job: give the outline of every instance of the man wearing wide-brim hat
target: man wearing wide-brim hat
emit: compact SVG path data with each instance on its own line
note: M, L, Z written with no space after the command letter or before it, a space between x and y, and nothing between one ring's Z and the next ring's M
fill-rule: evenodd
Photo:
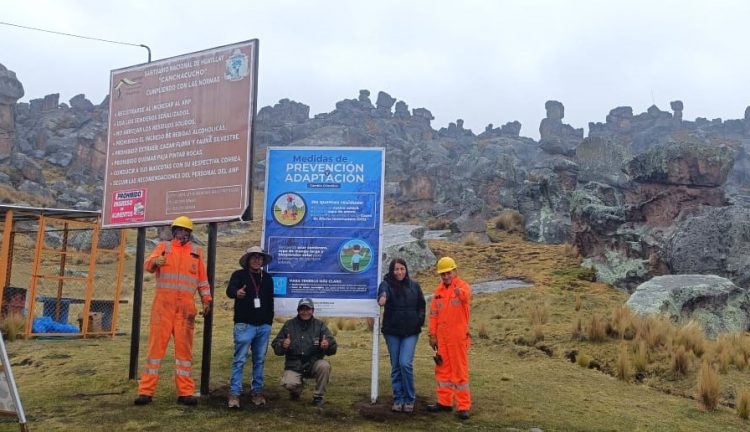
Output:
M259 246L254 246L247 249L238 261L242 269L233 271L226 290L227 296L234 299L234 352L228 401L228 408L239 408L242 393L243 371L250 350L252 354L253 371L252 376L251 402L257 406L265 405L266 401L262 392L264 383L264 365L274 314L273 280L271 276L262 268L272 261L272 257Z

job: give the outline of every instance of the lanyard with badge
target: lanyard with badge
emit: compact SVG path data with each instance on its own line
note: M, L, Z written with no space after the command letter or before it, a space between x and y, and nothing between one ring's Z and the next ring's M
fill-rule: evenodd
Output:
M254 306L254 308L259 309L261 306L261 301L259 296L260 292L260 289L262 285L262 271L260 274L261 283L260 287L252 274L250 276L251 282L255 291Z

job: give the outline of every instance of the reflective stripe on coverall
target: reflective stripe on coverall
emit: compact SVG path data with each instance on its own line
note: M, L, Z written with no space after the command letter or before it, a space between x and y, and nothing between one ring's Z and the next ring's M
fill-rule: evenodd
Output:
M195 290L199 292L202 302L211 302L210 288L200 248L190 243L182 245L175 239L170 242L161 242L154 250L145 263L146 270L156 274L156 291L152 307L147 357L144 371L140 380L138 394L152 396L156 390L161 365L170 337L174 337L175 359L175 380L178 396L192 396L195 390L195 385L191 375L192 369L192 355L194 328L196 309L194 302ZM165 255L166 263L159 267L153 267L153 259Z
M453 399L455 395L457 409L469 411L471 407L471 401L468 370L469 328L471 289L468 283L455 276L448 288L441 282L434 292L431 304L429 327L429 335L436 335L438 351L443 360L442 365L435 365L435 375L437 383L437 402L442 405L453 406ZM456 295L455 288L459 288L461 295Z

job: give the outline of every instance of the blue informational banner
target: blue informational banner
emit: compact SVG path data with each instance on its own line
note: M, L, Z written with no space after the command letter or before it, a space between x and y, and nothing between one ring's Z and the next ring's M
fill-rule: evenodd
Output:
M376 296L381 273L381 240L384 169L384 148L315 147L270 147L267 152L263 247L274 257L267 270L274 276L276 314L295 315L299 298L310 297L315 303L316 315L357 317L376 316L379 312Z

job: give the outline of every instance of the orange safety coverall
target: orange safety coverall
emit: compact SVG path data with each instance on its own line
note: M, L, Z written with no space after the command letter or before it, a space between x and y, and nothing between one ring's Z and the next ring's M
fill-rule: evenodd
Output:
M157 386L162 359L165 354L170 337L174 337L175 359L175 380L178 396L192 396L195 390L195 385L191 375L192 369L192 351L196 308L194 302L195 291L198 290L203 303L209 303L212 299L205 266L200 248L189 242L182 246L176 239L169 242L161 242L153 251L145 263L146 270L156 274L156 291L152 307L147 357L144 370L139 383L138 395L153 396ZM161 266L155 266L152 261L160 256L166 257L166 263Z
M453 406L453 400L455 396L457 410L471 410L471 397L469 387L468 360L468 351L470 343L469 328L471 293L471 288L468 283L455 276L451 282L450 286L446 286L441 282L434 292L431 304L429 327L429 334L437 336L437 350L443 360L442 365L435 365L435 375L437 383L437 403L446 406Z

